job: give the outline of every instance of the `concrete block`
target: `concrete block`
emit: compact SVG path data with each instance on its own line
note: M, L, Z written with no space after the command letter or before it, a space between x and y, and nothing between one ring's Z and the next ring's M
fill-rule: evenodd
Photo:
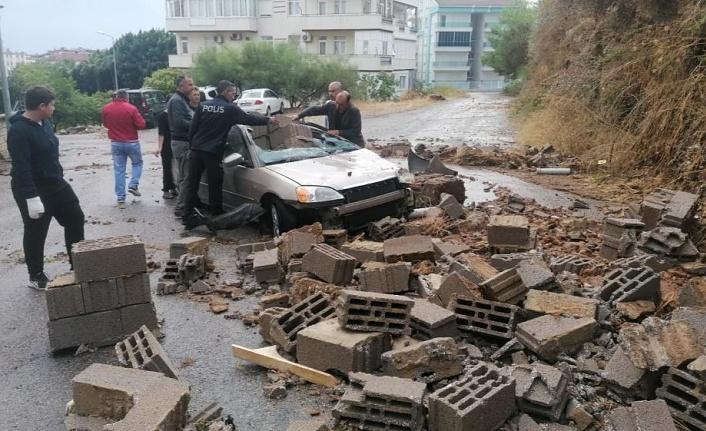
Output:
M517 324L515 335L520 342L544 360L552 363L560 352L565 352L571 354L575 353L586 342L591 340L598 325L594 318L575 318L546 315Z
M404 334L408 335L412 332L409 325L411 310L415 302L408 298L401 296L368 292L361 292L349 290L343 290L340 295L337 309L339 322L344 328L361 331L384 332L394 334Z
M498 274L498 271L489 264L484 261L480 256L468 253L463 253L452 260L450 263L448 273L454 272L454 271L467 278L476 284L480 284Z
M686 372L676 368L670 367L668 371L662 377L662 385L656 392L656 396L664 400L670 410L673 417L686 424L691 428L701 430L706 429L706 395L703 394L702 389L704 384L702 380Z
M86 313L91 313L101 311L115 309L120 307L116 278L84 282L80 283Z
M188 405L190 400L189 385L167 377L159 373L124 368L100 364L93 364L72 379L74 414L86 416L97 416L109 419L113 422L102 429L106 431L133 431L137 430L162 431L181 431L186 424Z
M458 272L454 271L444 276L438 289L434 291L441 301L441 302L446 308L456 297L477 298L483 297L479 287L469 279L463 276Z
M501 375L495 367L481 362L470 369L464 378L456 382L441 388L429 396L429 431L493 431L499 428L515 411L515 383L514 379L505 375Z
M355 259L351 256L326 244L318 244L305 254L302 260L302 270L314 274L319 278L327 282L338 285L346 285L351 283L353 274L355 267Z
M455 313L457 325L460 332L467 335L475 335L483 337L491 337L511 340L514 336L515 329L518 318L519 307L503 303L479 299L458 297L451 304Z
M342 373L355 372L373 372L381 367L381 354L391 349L391 334L375 332L355 332L342 328L334 319L319 322L303 329L297 333L296 344L296 354L297 360L300 364L323 371L335 370Z
M147 303L151 302L150 280L148 274L145 273L141 274L136 274L131 276L119 277L116 280L116 285L118 296L118 302L121 307L138 304Z
M55 320L63 318L77 316L85 313L82 293L80 285L76 284L71 284L65 286L48 288L45 295L49 320Z
M256 282L278 283L281 277L281 273L277 249L269 249L266 250L255 252L253 258L253 270Z
M399 430L422 431L425 422L423 400L426 388L425 384L406 379L387 376L378 377L361 373L351 373L349 376L351 380L351 385L334 409L332 414L336 419L344 421L350 425L362 429Z
M426 383L433 383L460 374L463 370L459 349L453 338L446 337L444 338L436 338L383 353L381 357L383 374L397 377L406 378Z
M675 266L676 263L674 259L662 257L652 254L636 254L632 256L618 259L613 261L610 266L615 269L617 268L624 269L631 268L648 267L657 273L667 270Z
M455 313L440 306L423 299L414 299L414 303L410 315L410 326L412 329L412 334L417 338L425 340L440 337L454 337L458 336L458 331Z
M146 257L144 245L136 235L123 236L81 241L72 246L72 259L76 281L80 282L110 278L146 272Z
M549 266L554 273L558 274L565 271L576 274L580 274L585 269L595 268L596 263L592 260L584 257L568 255L553 258Z
M127 367L149 371L159 372L170 378L178 379L178 372L169 359L161 345L147 327L143 325L139 330L129 336L124 340L116 344L115 348L118 359L121 364Z
M408 264L404 262L400 262L389 264L378 262L366 262L358 274L361 290L372 292L385 293L402 293L409 290L409 279L411 270Z
M650 399L654 398L655 390L659 384L661 375L659 372L654 372L639 368L633 364L629 357L628 357L619 346L613 354L601 374L606 386L622 396L629 397L638 397L646 399Z
M307 421L297 421L293 423L288 427L286 431L329 431L330 429L324 420L311 420Z
M618 340L622 349L636 366L640 368L655 371L662 367L667 366L677 367L686 362L697 358L703 354L703 347L699 344L698 336L687 320L667 321L654 317L648 317L640 324L627 323L622 326L618 336Z
M269 241L267 242L244 244L236 246L236 264L243 274L251 274L253 262L255 252L268 250L276 248L274 241Z
M326 293L319 292L294 305L284 312L275 320L271 322L270 335L274 341L286 351L291 353L295 350L297 342L297 336L298 332L309 326L330 318L334 317L335 309L330 297Z
M605 220L603 234L610 237L619 238L627 231L634 231L637 237L645 229L645 224L638 219L616 218L606 218Z
M522 284L529 289L550 290L558 286L558 283L554 277L553 273L543 260L526 260L519 263L516 268L516 271L522 281Z
M598 301L591 299L537 290L528 290L524 303L524 309L529 312L543 314L560 315L579 318L583 317L596 318L598 306Z
M319 292L324 293L330 296L332 300L336 299L339 293L343 288L339 286L322 281L307 277L299 277L292 283L291 292L291 301L295 303L303 301L307 298Z
M177 263L178 272L182 283L186 284L195 282L205 277L206 271L206 261L203 255L184 254L179 259Z
M90 417L78 416L70 413L64 420L65 431L102 431L106 425L110 424L110 420L97 417Z
M573 423L576 429L583 431L587 429L593 425L596 419L586 410L582 406L578 401L571 399L568 403L566 409L566 418Z
M534 363L530 365L517 365L500 371L504 374L509 374L516 382L516 398L518 407L520 411L547 418L553 421L558 421L569 398L568 388L570 380L557 368L538 363Z
M598 294L601 299L612 304L619 302L630 302L640 300L650 300L657 302L660 295L660 276L647 267L641 267L637 268L615 269L604 276L604 281L603 286Z
M696 258L698 255L698 251L687 234L682 232L679 228L667 227L657 227L652 230L644 232L640 235L637 245L642 250L662 256L681 258Z
M323 239L325 243L335 248L340 249L340 247L348 241L348 231L345 229L330 229L328 230L323 230L322 233Z
M490 247L497 247L514 246L521 247L527 245L530 239L530 233L529 222L526 217L517 215L497 215L491 216L487 227L488 235L488 243Z
M290 295L284 292L280 292L274 294L262 296L258 302L258 304L263 310L274 307L279 308L286 308L290 306Z
M415 235L398 238L386 239L383 244L385 262L392 263L402 261L411 262L423 260L435 261L435 256L434 247L430 236Z
M677 431L668 406L664 400L653 400L651 401L637 401L632 403L630 407L618 407L607 414L605 418L605 431Z
M209 247L210 239L201 237L186 237L172 242L170 245L170 259L179 259L183 254L201 255L207 258L209 251Z
M89 344L98 347L114 344L122 338L125 334L122 329L121 315L119 310L115 309L96 313L82 315L49 321L48 324L50 348L53 353L66 348L77 347L83 344Z
M518 420L518 431L544 431L544 429L527 414L522 414Z
M368 229L368 236L374 240L379 241L383 241L392 238L404 235L404 226L399 219L390 217L388 216L378 221L370 223Z
M664 207L658 224L659 226L674 227L686 232L691 223L697 201L700 196L693 194L679 191L674 193L669 201Z
M122 325L122 334L124 335L136 332L143 325L147 326L150 330L154 330L158 329L158 322L155 309L153 303L147 303L143 304L136 304L120 308L120 318Z
M703 355L688 364L687 368L693 375L698 376L703 381L706 377L706 355Z
M621 315L630 320L637 320L645 314L653 314L656 309L654 302L651 300L639 300L639 301L615 303L615 310L621 313Z
M440 201L438 206L445 212L446 216L453 220L456 220L461 218L465 218L465 212L464 208L456 199L453 195L445 193L440 194Z
M280 251L279 254L281 264L284 265L292 258L301 258L317 244L323 242L323 236L314 232L299 231L296 230L287 232L282 236L282 240L278 246Z
M680 307L673 311L671 319L672 321L679 320L686 320L698 336L698 341L702 346L706 346L706 307Z
M490 263L494 268L501 271L512 268L516 266L523 261L537 259L546 262L547 258L546 254L544 252L536 251L532 251L528 252L523 252L503 254L492 254Z
M414 192L415 196L415 207L420 208L439 205L442 193L452 194L461 205L465 200L465 189L464 180L456 176L436 174L415 174L415 182L421 185L421 189Z
M287 308L276 307L272 307L263 310L258 317L258 331L262 338L266 341L271 344L277 344L270 334L271 329L272 325L283 313L287 312Z
M353 242L347 243L341 246L340 250L356 259L357 265L368 261L385 262L383 243L371 241L355 241Z
M436 260L446 255L451 256L455 256L459 254L469 252L470 250L470 246L463 244L459 244L441 241L441 240L432 239L435 253Z
M637 238L635 231L627 230L618 238L605 235L600 236L602 241L600 251L599 250L600 256L607 260L611 261L616 259L629 257L637 252Z
M484 294L484 298L499 302L503 302L514 305L522 301L525 297L528 290L517 271L516 267L501 272L485 281L479 285Z

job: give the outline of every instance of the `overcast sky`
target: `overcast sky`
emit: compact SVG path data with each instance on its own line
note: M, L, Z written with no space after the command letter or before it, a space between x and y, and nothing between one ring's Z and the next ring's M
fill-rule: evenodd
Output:
M110 38L95 33L100 30L118 39L123 34L156 28L165 28L165 0L0 0L0 5L4 6L0 11L0 28L4 48L13 51L22 51L33 54L40 54L55 48L74 48L105 49L113 46Z

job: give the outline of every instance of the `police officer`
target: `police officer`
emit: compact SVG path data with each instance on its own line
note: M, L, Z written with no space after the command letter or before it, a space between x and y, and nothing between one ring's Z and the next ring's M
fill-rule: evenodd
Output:
M184 215L182 219L186 229L191 229L204 222L199 213L194 217L198 196L199 182L205 169L209 188L209 203L213 217L223 213L222 198L223 170L222 161L228 133L232 126L239 124L248 125L265 125L269 123L279 125L278 118L251 115L246 113L234 103L236 92L236 87L231 81L220 81L216 89L218 96L211 100L201 104L195 114L189 133L189 150L190 148L188 195L185 200Z

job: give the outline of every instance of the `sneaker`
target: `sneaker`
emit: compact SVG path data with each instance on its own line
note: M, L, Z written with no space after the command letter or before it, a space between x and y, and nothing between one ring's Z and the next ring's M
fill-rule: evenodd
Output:
M182 221L185 229L187 230L191 230L199 226L206 224L207 219L196 209L187 216L183 217Z
M173 199L176 197L170 192L172 191L165 191L162 196L163 199Z
M126 202L124 201L118 201L118 208L121 209L126 209Z
M35 275L30 276L29 283L29 287L41 291L45 291L49 280L47 276L44 272L42 272Z
M127 191L134 196L141 196L141 194L137 187L133 188L128 188Z
M175 210L174 213L174 217L178 219L181 219L183 217L183 213L182 210Z

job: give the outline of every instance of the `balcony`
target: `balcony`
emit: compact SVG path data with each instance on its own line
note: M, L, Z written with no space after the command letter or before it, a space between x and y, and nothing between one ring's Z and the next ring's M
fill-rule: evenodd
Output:
M379 14L325 14L323 15L305 15L301 16L302 30L306 31L356 30L366 29L367 30L377 29L389 31L393 31L393 23L391 19L384 18Z
M438 42L434 44L434 48L438 51L461 52L466 52L471 50L471 42L442 42L440 43Z
M435 70L468 70L471 65L471 61L436 61L432 63Z
M253 17L194 17L190 18L166 18L166 29L170 32L216 32L220 31L225 32L258 32L257 18Z
M174 55L169 55L169 67L172 68L188 69L193 67L193 54L176 54Z
M394 37L400 39L415 41L417 40L417 27L413 27L407 26L405 22L401 21L396 21L394 25Z
M472 30L472 23L468 22L446 21L448 22L440 22L436 23L438 24L437 28L442 29L452 28L453 29L459 29L468 30L468 31Z

